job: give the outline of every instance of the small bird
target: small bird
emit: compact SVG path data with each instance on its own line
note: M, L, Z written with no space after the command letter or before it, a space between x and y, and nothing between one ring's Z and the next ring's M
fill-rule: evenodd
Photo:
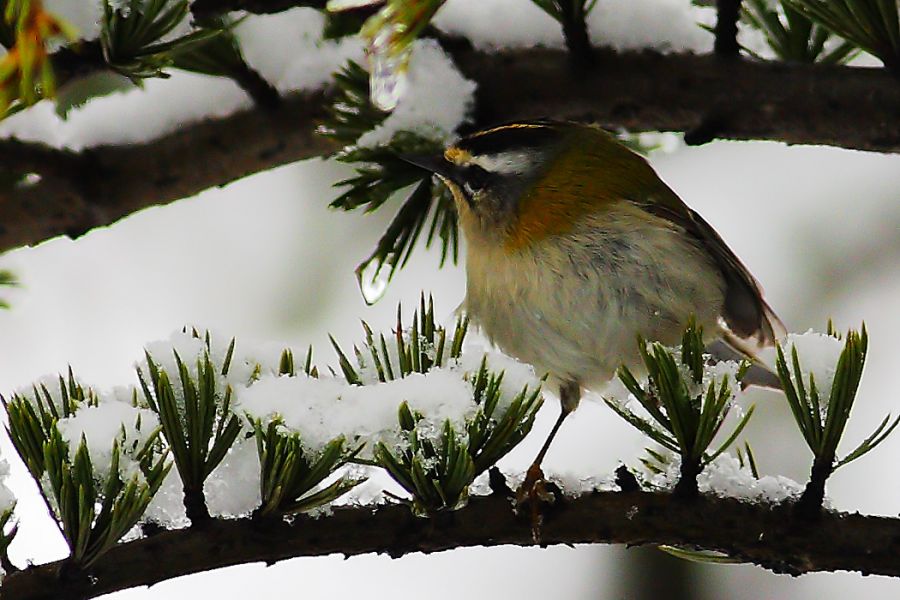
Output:
M548 375L560 387L561 414L527 475L526 486L544 478L539 465L566 416L578 406L582 389L605 385L621 365L641 369L637 337L676 345L691 318L701 325L709 340L733 348L739 355L752 356L756 348L773 344L785 329L763 298L760 286L712 227L690 208L660 179L645 160L598 126L548 120L534 120L504 124L463 137L438 156L404 158L438 176L452 192L467 245L467 292L463 308L497 347Z

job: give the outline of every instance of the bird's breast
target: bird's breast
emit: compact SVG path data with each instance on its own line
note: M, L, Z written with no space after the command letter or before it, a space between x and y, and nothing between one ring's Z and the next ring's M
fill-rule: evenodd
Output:
M638 359L636 336L674 344L691 315L712 329L722 309L724 282L706 253L669 224L628 210L582 220L566 234L551 234L516 251L498 243L470 240L467 253L467 313L480 325L488 337L504 351L561 380L576 380L588 385L608 380L621 363L634 365Z

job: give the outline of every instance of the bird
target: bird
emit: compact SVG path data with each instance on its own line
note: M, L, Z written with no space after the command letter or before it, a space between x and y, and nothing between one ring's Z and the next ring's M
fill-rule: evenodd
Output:
M749 356L784 335L785 327L764 298L760 285L716 231L657 175L647 161L597 124L541 119L504 123L461 137L436 155L403 156L405 160L437 176L451 190L466 245L466 295L462 307L470 319L504 352L531 365L559 389L561 413L527 474L523 487L532 498L543 475L540 464L567 416L577 408L583 390L605 386L621 366L641 370L637 338L676 345L691 320L702 327L709 342L737 356Z

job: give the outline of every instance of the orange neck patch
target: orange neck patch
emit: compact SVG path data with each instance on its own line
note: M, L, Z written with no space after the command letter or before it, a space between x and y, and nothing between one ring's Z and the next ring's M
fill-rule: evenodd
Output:
M589 130L573 139L569 149L555 159L548 170L521 199L515 224L508 230L504 245L505 249L510 252L522 250L550 236L568 234L585 216L613 208L619 202L648 196L660 185L664 186L643 158L635 154L604 133Z

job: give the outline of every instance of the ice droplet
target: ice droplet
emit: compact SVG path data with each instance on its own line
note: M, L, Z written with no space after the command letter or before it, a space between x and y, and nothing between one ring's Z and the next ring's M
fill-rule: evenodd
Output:
M407 88L407 70L411 52L411 47L405 37L408 25L398 20L392 6L388 5L381 13L381 25L369 33L370 41L368 51L370 74L370 85L372 102L379 108L386 111L394 110Z
M341 11L361 8L379 3L381 0L329 0L326 4L326 10L332 12L337 12Z
M395 109L400 99L405 93L408 87L407 66L410 53L407 50L392 56L387 48L378 50L373 48L370 58L371 73L370 78L371 97L373 102L380 110L389 111Z
M370 260L356 268L356 274L361 294L366 304L370 306L374 304L383 297L391 276L392 269L389 264L386 269L384 264L377 260Z

